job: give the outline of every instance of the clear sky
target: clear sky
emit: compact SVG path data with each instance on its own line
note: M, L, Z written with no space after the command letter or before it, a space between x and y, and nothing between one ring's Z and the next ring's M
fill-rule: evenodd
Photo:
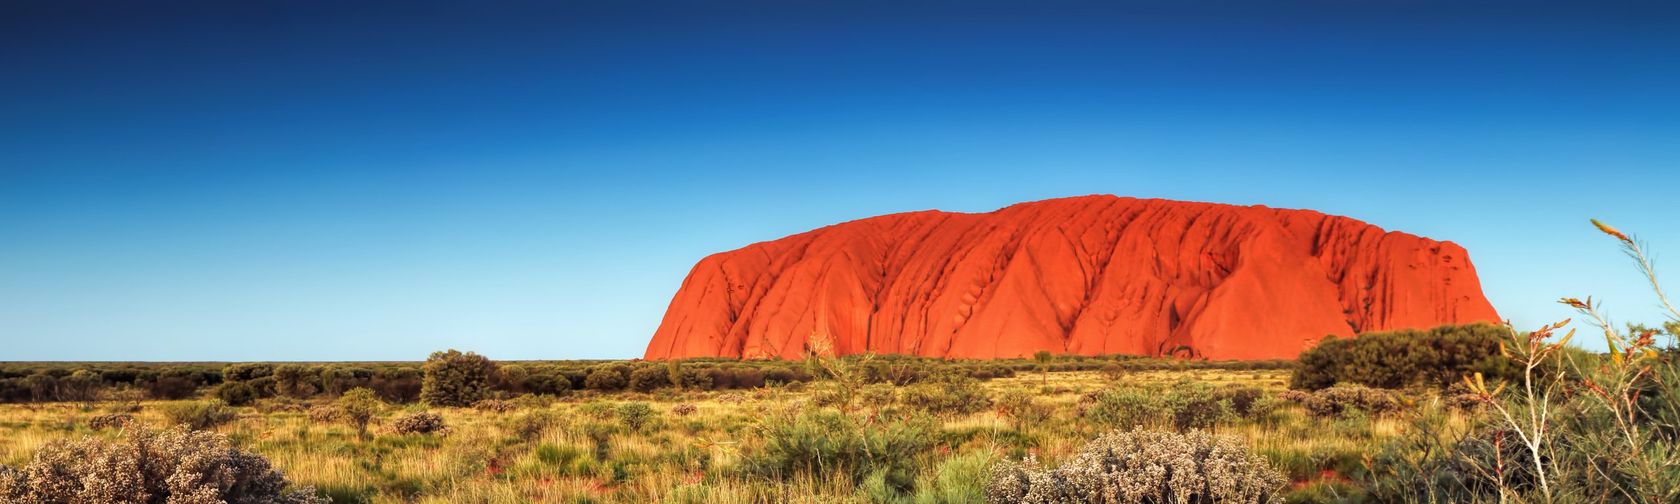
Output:
M1467 246L1493 304L1522 327L1567 316L1557 297L1597 295L1619 320L1659 320L1653 301L1615 246L1586 223L1596 216L1646 238L1661 253L1680 254L1680 13L1660 3L1418 2L913 2L469 2L475 7L417 2L98 2L25 0L0 3L0 360L413 360L444 347L471 349L503 360L638 357L689 266L707 254L872 214L924 209L986 211L1018 201L1096 193L1316 209Z

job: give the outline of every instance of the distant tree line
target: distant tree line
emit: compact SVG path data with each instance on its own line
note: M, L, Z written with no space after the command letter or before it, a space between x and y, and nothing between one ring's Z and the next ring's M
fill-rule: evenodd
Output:
M709 390L743 389L811 381L814 376L802 361L707 358L676 361L493 361L473 353L452 350L435 353L425 362L307 363L0 363L0 403L77 402L116 399L178 400L209 394L235 406L267 398L335 398L355 388L367 388L383 401L395 403L425 402L458 407L483 398L529 394L558 396L577 391L615 392L622 391L650 392L666 388ZM949 372L981 380L1013 376L1018 372L1051 372L1174 369L1282 369L1294 366L1293 361L1208 361L1161 359L1132 356L1056 356L1039 361L1024 359L978 360L947 360L881 354L862 364L862 379L869 383L911 384Z

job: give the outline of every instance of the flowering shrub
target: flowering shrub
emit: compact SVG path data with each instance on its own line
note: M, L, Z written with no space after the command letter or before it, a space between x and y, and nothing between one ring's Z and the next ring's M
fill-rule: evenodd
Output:
M1023 463L1003 462L996 467L986 490L987 501L996 504L1081 504L1178 503L1193 504L1234 503L1260 504L1278 501L1280 491L1287 481L1284 476L1231 438L1215 436L1203 432L1179 433L1152 431L1108 433L1088 443L1057 469L1042 469L1030 458Z
M263 457L234 448L224 435L178 427L167 431L136 430L114 441L90 438L73 441L56 441L43 446L21 471L0 466L0 502L51 504L116 503L223 504L229 503L322 504L330 501L316 496L313 488L286 489L288 482Z

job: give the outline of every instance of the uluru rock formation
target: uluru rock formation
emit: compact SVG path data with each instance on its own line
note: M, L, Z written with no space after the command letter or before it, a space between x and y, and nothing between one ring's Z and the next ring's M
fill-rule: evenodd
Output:
M1500 320L1483 294L1467 252L1459 245L1381 229L1357 220L1310 211L1119 197L1102 195L1021 203L988 213L914 212L886 215L843 223L706 257L693 268L672 301L644 356L648 359L700 357L797 358L814 346L840 354L871 352L953 358L1027 357L1043 349L1059 354L1189 355L1214 359L1292 358L1325 335Z

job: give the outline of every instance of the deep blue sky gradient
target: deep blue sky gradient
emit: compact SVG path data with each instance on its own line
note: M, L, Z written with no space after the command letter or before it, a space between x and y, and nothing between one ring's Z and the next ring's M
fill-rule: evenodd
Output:
M0 3L0 360L412 360L451 346L506 359L638 357L689 266L707 254L871 214L924 209L986 211L1018 201L1096 193L1316 209L1467 246L1496 307L1523 327L1567 316L1555 298L1596 294L1619 320L1660 321L1652 299L1612 244L1585 225L1592 215L1639 233L1661 252L1680 253L1680 12L1662 3L1410 2L968 2L533 2L529 3L127 2L24 1Z

